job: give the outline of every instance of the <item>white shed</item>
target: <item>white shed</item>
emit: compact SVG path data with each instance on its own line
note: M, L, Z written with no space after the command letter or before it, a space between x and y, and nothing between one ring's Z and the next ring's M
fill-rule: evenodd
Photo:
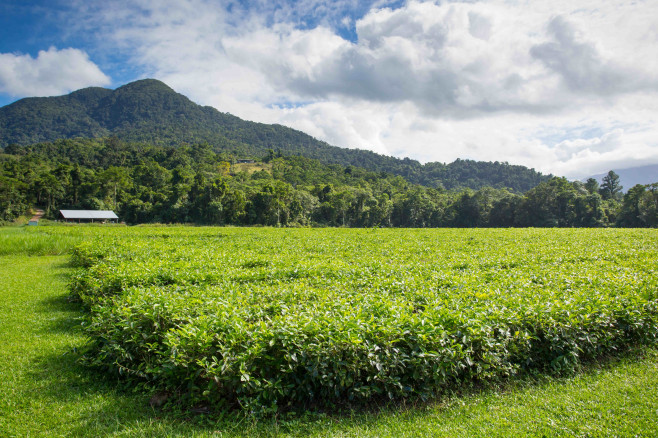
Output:
M107 210L60 210L59 215L67 222L77 221L78 223L85 222L104 222L109 221L118 222L118 216L113 211Z

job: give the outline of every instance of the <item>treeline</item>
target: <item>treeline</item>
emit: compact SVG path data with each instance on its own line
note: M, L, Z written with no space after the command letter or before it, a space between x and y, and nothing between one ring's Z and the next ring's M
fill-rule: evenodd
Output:
M601 227L605 226L658 227L658 184L632 187L624 196L615 174L610 172L600 187L594 179L584 183L553 177L523 194L517 194L504 188L449 190L413 184L401 177L382 172L369 171L359 167L323 164L317 160L297 156L287 157L271 151L255 163L239 164L236 156L216 152L209 144L186 145L177 148L125 142L112 138L101 140L64 140L27 146L10 146L0 157L0 220L11 221L34 206L43 207L48 218L54 219L59 209L112 209L129 224L154 222L175 223L292 226L409 227Z

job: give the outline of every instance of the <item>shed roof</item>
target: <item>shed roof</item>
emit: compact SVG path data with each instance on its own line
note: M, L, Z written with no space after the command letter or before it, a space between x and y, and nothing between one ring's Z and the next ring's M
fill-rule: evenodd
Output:
M60 214L66 219L118 219L118 217L113 211L105 210L60 210Z

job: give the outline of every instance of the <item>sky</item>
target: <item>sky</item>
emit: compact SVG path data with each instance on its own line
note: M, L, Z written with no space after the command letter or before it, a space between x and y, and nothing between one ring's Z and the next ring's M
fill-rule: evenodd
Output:
M137 79L157 78L195 102L253 121L291 126L336 146L367 149L386 155L447 163L459 158L520 164L545 172L577 179L615 169L658 163L658 0L487 0L479 1L389 0L60 0L3 0L0 4L0 106L24 97L61 95L88 86L115 88Z

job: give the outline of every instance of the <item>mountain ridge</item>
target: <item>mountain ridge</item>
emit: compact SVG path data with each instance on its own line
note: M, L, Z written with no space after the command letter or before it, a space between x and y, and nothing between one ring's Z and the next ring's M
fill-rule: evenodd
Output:
M63 96L26 98L0 108L0 148L11 144L26 145L74 137L97 138L114 136L125 141L148 143L167 146L176 146L186 143L207 143L217 150L230 153L237 157L262 158L271 149L290 156L298 155L319 160L327 164L350 165L401 176L412 182L432 187L457 188L467 187L477 189L486 186L509 189L515 192L525 192L550 177L525 167L506 163L459 160L449 164L435 162L423 164L415 160L381 155L371 151L336 147L297 130L280 125L271 125L243 120L231 114L221 112L212 107L198 105L159 80L145 79L123 85L114 90L98 87L84 88Z

